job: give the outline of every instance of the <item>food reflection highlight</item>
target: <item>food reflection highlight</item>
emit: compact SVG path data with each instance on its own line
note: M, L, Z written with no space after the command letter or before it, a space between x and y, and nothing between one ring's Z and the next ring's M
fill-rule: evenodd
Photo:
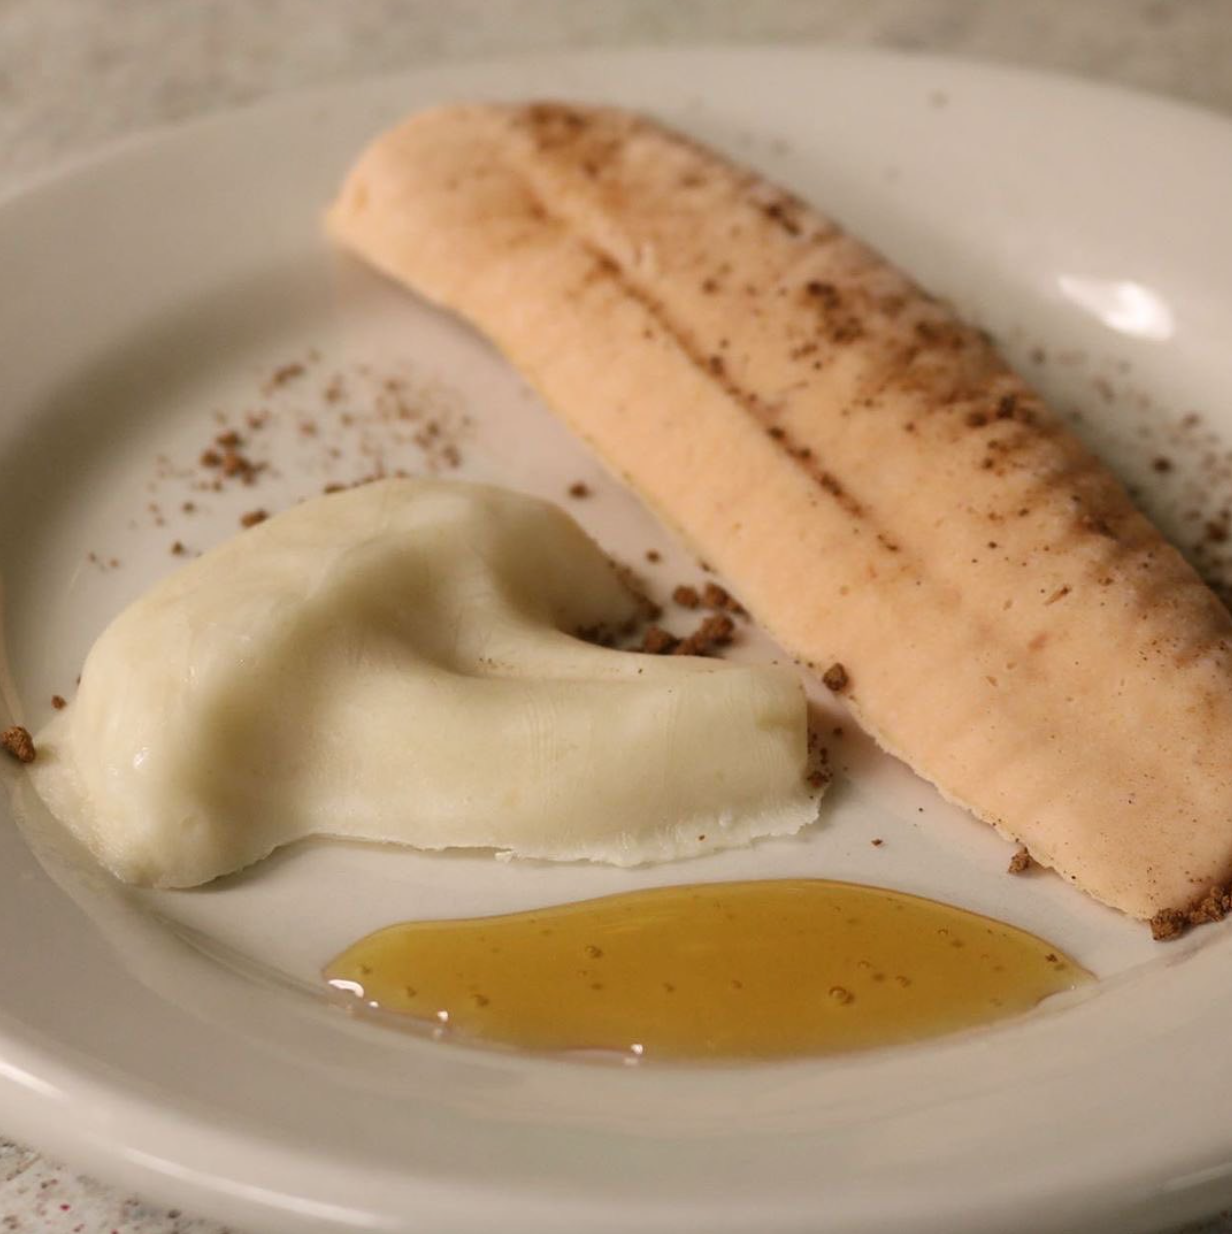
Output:
M1050 943L999 921L905 893L835 881L794 879L663 887L504 916L402 923L369 935L340 954L323 972L330 985L355 1011L395 1013L441 1036L556 1053L587 1051L652 1059L766 1059L834 1054L918 1040L1019 1015L1049 996L1090 982L1092 975Z
M1098 318L1108 328L1122 334L1153 341L1166 341L1174 335L1175 325L1172 309L1158 294L1142 284L1126 280L1111 280L1062 275L1057 280L1061 293L1070 301Z

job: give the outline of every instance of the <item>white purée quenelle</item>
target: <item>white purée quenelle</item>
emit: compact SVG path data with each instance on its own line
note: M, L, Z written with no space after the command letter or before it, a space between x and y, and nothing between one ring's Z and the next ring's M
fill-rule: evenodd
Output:
M88 656L77 697L38 737L39 755L30 772L50 808L118 877L171 888L195 885L246 866L281 845L314 834L399 842L421 848L484 847L529 857L636 864L745 843L756 836L790 834L815 818L817 792L806 783L807 723L804 690L789 669L617 651L579 640L577 631L624 625L640 604L605 554L562 510L546 502L494 487L436 481L387 480L310 501L238 535L159 583L111 623Z

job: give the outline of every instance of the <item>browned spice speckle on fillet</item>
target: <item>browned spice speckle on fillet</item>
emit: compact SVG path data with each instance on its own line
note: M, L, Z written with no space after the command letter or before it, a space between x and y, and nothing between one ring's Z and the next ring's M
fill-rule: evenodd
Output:
M1153 916L1150 922L1153 937L1158 941L1164 941L1181 936L1194 926L1221 921L1232 911L1232 886L1215 886L1183 908L1169 908L1161 910Z
M842 664L837 662L826 669L822 676L823 683L834 693L841 693L848 688L850 681L847 671Z
M1232 875L1232 618L1130 501L1118 483L1001 360L988 341L889 264L790 193L645 119L610 109L543 105L453 107L418 115L374 143L358 162L329 217L334 236L382 270L469 319L489 334L582 438L736 588L747 609L802 663L844 666L847 704L884 747L1093 896L1143 919L1186 906Z

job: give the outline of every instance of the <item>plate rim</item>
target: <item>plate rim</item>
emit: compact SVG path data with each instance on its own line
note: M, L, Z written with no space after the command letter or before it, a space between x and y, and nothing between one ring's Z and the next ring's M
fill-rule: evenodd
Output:
M72 152L45 165L20 173L0 190L0 211L16 202L125 158L141 156L160 144L239 123L251 114L304 108L349 94L395 88L399 82L428 76L447 75L453 70L477 71L537 65L573 64L580 60L706 57L824 59L896 63L1038 84L1045 82L1130 106L1172 111L1187 121L1210 124L1232 131L1232 115L1195 101L1152 89L1133 87L1114 81L1090 78L1064 69L1028 66L981 57L956 55L923 49L840 43L821 39L788 44L762 40L743 42L706 41L676 44L635 43L606 46L591 45L571 50L522 51L506 55L461 56L319 85L308 85L272 92L189 117L146 125Z

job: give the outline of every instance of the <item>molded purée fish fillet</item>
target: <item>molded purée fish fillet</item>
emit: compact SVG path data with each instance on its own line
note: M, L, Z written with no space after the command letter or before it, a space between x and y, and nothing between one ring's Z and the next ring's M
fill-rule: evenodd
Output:
M881 258L785 191L650 121L616 110L547 105L451 107L418 115L376 141L358 161L329 217L333 235L376 267L475 323L610 466L734 584L753 615L793 653L817 671L841 662L855 714L885 749L1095 897L1139 918L1190 904L1232 875L1232 618L1179 555L1132 505L1120 486L981 337Z

